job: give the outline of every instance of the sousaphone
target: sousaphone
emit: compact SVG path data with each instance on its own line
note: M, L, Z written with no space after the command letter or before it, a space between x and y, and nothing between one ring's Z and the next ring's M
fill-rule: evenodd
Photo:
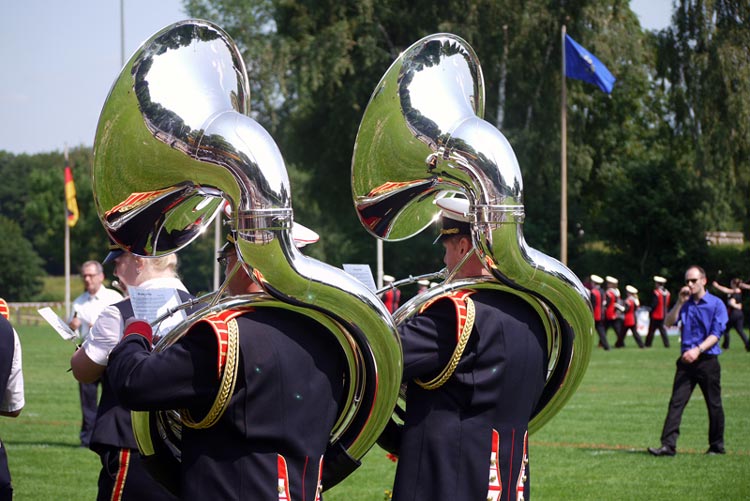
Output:
M590 357L594 328L588 293L574 273L560 262L528 246L523 235L524 208L522 174L511 145L497 128L484 120L484 82L478 58L468 43L453 34L435 34L419 40L398 57L375 88L360 125L355 144L352 166L352 186L354 205L362 225L375 237L388 241L404 240L417 234L434 222L439 212L435 199L461 195L469 200L473 242L492 278L453 280L449 277L442 286L436 287L404 304L393 316L399 325L416 313L427 301L455 289L498 289L521 296L536 309L546 326L549 365L544 390L529 427L532 432L540 428L570 399L584 374Z
M231 209L231 229L237 234L237 253L245 268L258 279L266 293L225 299L188 318L157 344L156 351L166 350L198 320L209 313L244 306L282 308L305 314L324 325L334 335L347 362L345 398L329 441L323 484L328 489L353 470L383 430L395 405L402 372L400 345L391 316L373 292L341 270L304 256L295 246L290 232L293 224L292 193L283 158L271 136L250 115L249 89L245 66L238 47L224 31L208 21L186 20L166 27L147 40L127 62L113 86L101 113L94 146L93 187L97 210L108 235L124 249L141 256L158 256L180 250L201 234L227 201ZM140 452L154 464L179 462L181 421L178 411L133 414Z

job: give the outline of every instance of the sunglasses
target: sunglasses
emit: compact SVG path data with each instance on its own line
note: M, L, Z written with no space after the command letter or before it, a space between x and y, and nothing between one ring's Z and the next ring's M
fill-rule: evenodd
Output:
M700 279L696 278L689 278L691 279L686 279L685 282L687 284L691 284L695 283Z

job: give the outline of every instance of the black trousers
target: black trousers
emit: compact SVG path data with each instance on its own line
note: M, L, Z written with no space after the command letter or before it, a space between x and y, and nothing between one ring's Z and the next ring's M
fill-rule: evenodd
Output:
M652 346L654 338L655 331L658 329L660 333L665 347L669 349L669 342L666 329L664 326L664 320L662 319L660 320L650 319L648 334L647 334L645 342L645 346L648 347Z
M97 501L126 501L131 500L142 501L146 500L165 501L172 501L177 499L154 480L144 468L138 450L97 445L96 449L99 454L102 465L98 481L98 490Z
M737 313L733 313L729 316L729 320L725 331L722 337L723 339L722 348L728 349L730 344L729 337L730 330L734 328L737 333L741 338L747 351L750 351L750 342L747 336L744 332L744 314L736 309Z
M606 333L605 323L602 319L602 321L595 321L595 328L599 336L599 341L604 350L609 350L610 348L609 344L607 340Z
M700 387L707 407L709 420L709 448L716 450L724 450L724 430L725 420L721 397L721 391L720 378L721 370L717 355L702 354L697 360L690 364L686 363L680 357L676 364L676 370L670 402L662 433L661 440L662 445L675 450L679 433L682 414L696 385Z
M635 341L639 348L643 348L644 346L643 342L640 335L638 334L636 325L630 326L625 326L624 322L619 331L615 347L624 347L625 343L624 342L628 331L630 331Z
M97 402L99 381L92 383L79 383L79 392L82 416L82 421L80 435L81 446L88 447L90 442L96 418L98 406Z
M8 463L7 455L4 443L0 442L0 501L11 501L13 496L13 491Z

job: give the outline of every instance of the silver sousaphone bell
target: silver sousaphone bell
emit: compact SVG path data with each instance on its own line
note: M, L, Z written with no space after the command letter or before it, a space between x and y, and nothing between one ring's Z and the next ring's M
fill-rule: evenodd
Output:
M217 26L206 21L186 20L166 27L147 40L128 61L115 82L101 112L94 148L93 187L97 211L108 234L123 248L142 256L156 256L180 250L201 234L227 200L239 256L247 270L259 278L266 293L226 299L190 317L161 340L155 350L166 350L203 316L225 309L246 306L289 309L308 316L326 326L338 341L348 366L345 382L345 397L329 441L323 484L327 489L350 473L379 437L395 406L402 372L400 345L391 316L373 292L341 270L305 256L295 247L291 233L293 218L290 184L283 158L271 136L250 116L249 89L245 66L236 44ZM161 463L172 477L180 455L181 419L177 411L133 414L140 451L157 469Z
M458 288L493 288L516 294L528 301L539 313L546 326L549 363L545 387L529 427L530 431L537 430L564 406L580 383L589 361L594 329L588 293L574 273L558 261L528 246L523 236L524 209L522 175L513 150L501 132L484 120L484 82L478 59L469 44L453 34L435 34L419 40L398 57L375 88L360 125L355 144L352 166L352 188L355 208L362 224L373 236L389 241L406 240L429 226L439 214L435 199L460 194L469 200L474 245L493 278L450 280L405 303L393 316L398 326L416 313L421 306L437 296Z

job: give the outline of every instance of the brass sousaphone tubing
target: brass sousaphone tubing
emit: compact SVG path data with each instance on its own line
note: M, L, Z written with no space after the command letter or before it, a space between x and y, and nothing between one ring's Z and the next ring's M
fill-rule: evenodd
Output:
M94 146L93 187L98 214L109 236L123 248L142 256L158 256L179 250L196 238L210 223L226 200L232 209L231 224L237 235L237 254L248 272L260 277L265 293L227 299L189 318L158 343L155 350L168 349L198 319L214 311L246 305L290 309L309 316L326 326L338 340L349 367L345 378L346 396L329 442L323 486L330 487L347 475L375 442L388 421L396 402L402 369L400 345L391 316L373 292L341 270L303 255L295 246L291 235L293 216L290 185L283 158L271 136L250 115L249 88L245 66L236 44L217 26L206 21L186 20L166 27L147 40L127 62L113 86L101 113ZM180 414L170 411L135 416L141 452L148 456L166 448L177 461L180 454Z
M389 241L406 240L429 226L438 215L439 209L434 203L436 198L460 194L469 200L474 245L492 278L451 280L407 302L393 316L398 325L416 313L423 304L436 296L458 288L495 288L519 295L536 308L546 326L549 365L544 389L529 426L531 431L538 429L563 407L581 381L589 361L594 329L588 293L574 273L558 261L528 246L523 236L524 205L521 171L511 146L499 130L484 120L484 83L479 61L470 45L453 34L435 34L418 41L401 54L383 76L373 93L360 125L356 140L352 164L352 186L354 205L362 224L373 236Z

